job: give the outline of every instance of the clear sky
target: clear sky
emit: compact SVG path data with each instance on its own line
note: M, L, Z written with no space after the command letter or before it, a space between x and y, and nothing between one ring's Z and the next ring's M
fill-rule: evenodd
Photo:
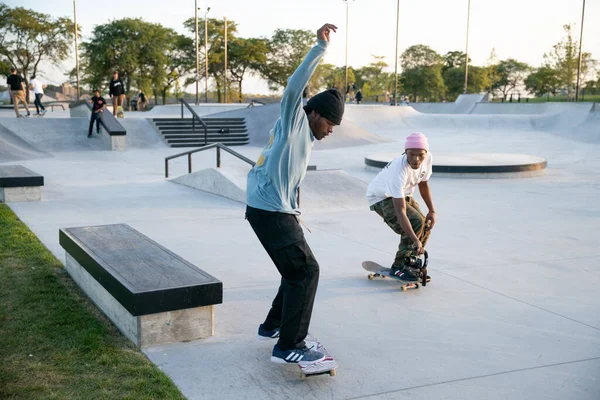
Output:
M471 17L469 53L474 65L485 64L493 47L499 59L511 57L535 66L541 65L544 52L548 52L563 36L562 24L575 23L578 40L581 20L582 0L471 0ZM336 24L339 28L324 61L341 66L345 64L346 7L342 0L305 0L301 1L279 0L218 0L210 1L198 0L198 7L211 7L209 15L214 18L226 17L238 23L238 34L242 37L268 37L276 28L309 29L315 31L325 22ZM449 50L465 50L467 10L468 0L400 0L399 54L407 47L416 44L425 44L442 54ZM372 54L385 56L392 72L394 63L396 16L396 0L355 0L349 7L349 65L359 67L370 63ZM183 33L183 21L194 16L194 0L127 0L103 2L88 0L77 0L77 18L86 40L95 25L125 17L139 17L151 22L157 22ZM600 60L600 0L587 0L583 42L584 51L591 52L594 59ZM73 2L66 0L7 0L7 4L13 7L18 5L55 16L73 16ZM43 74L49 82L60 83L65 80L63 72L74 65L74 57L62 66L45 66ZM254 78L248 79L244 89L245 93L268 93L266 83Z

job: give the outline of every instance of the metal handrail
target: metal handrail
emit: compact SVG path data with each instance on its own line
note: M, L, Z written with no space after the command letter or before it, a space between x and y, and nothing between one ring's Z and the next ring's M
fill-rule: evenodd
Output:
M165 178L168 178L169 173L168 164L169 160L187 155L188 157L188 173L192 173L192 159L191 155L195 153L214 148L216 148L217 160L216 159L217 168L221 168L221 155L220 150L223 150L227 152L244 161L254 167L255 162L247 158L241 154L236 152L225 145L221 143L214 143L209 145L196 149L181 153L176 154L165 158Z
M195 153L214 148L216 148L216 152L217 158L216 160L217 168L221 168L221 155L220 151L221 149L231 154L254 167L256 163L239 153L231 149L225 145L221 143L215 143L196 149L176 154L165 158L165 178L168 178L169 172L168 164L169 160L177 158L183 156L188 155L188 173L192 173L192 159L191 155ZM300 205L300 186L297 189L297 201L299 207Z
M204 128L205 140L205 145L209 144L208 143L208 137L207 139L208 131L208 127L201 117L200 118L194 110L186 100L182 98L178 98L179 102L181 102L181 117L183 120L184 116L184 108L183 110L184 105L191 112L192 116L192 132L195 133L195 121L198 120L203 127Z

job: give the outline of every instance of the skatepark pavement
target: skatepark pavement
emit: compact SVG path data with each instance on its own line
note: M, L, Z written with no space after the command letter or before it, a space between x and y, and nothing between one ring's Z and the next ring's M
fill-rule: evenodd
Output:
M45 176L42 202L8 204L18 216L61 261L65 254L58 242L58 228L124 222L224 282L224 301L215 308L215 335L210 339L145 348L146 356L170 376L188 399L484 399L497 400L516 399L597 400L600 396L600 229L600 174L598 114L593 104L550 106L543 112L508 112L488 110L482 114L426 114L409 107L347 105L345 118L363 131L384 139L353 146L337 146L313 152L310 163L319 169L309 173L300 198L308 207L302 214L307 239L321 267L321 276L310 328L339 362L337 377L321 376L300 380L298 366L273 364L269 360L273 342L256 340L256 330L265 317L281 278L244 218L244 204L164 179L164 158L182 151L161 145L159 134L138 125L146 146L129 147L125 152L100 151L77 145L81 122L65 120L64 125L47 118L29 128L6 116L0 122L10 133L0 130L0 141L9 136L13 147L21 149L19 164ZM430 282L426 287L402 293L395 281L369 281L360 263L369 259L386 266L392 262L399 239L360 199L360 193L377 172L365 168L364 157L370 154L402 151L403 139L414 129L427 134L433 153L490 152L527 154L548 159L546 175L524 179L456 179L432 175L431 186L438 219L428 244ZM215 151L193 154L194 172L215 168ZM257 142L234 149L255 161L265 144ZM187 159L181 157L170 164L171 177L187 176ZM225 153L222 173L247 168L243 162ZM47 153L47 158L29 158L29 154ZM62 129L69 140L57 136ZM14 161L0 158L0 163L10 164Z

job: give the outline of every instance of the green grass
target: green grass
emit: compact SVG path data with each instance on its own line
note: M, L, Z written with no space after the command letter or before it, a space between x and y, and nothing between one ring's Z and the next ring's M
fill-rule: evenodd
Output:
M121 335L84 295L70 278L60 263L6 205L0 203L0 398L51 399L77 398L86 399L178 399L184 398L172 381Z

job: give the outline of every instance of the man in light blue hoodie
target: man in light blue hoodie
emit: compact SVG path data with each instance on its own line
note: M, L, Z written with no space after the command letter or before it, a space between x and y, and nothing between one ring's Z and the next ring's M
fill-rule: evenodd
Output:
M334 126L341 124L344 108L343 95L333 88L313 96L303 108L301 95L330 43L330 33L336 31L337 27L326 23L317 32L317 44L308 53L302 63L289 79L281 103L281 116L270 133L270 139L254 167L249 171L247 179L247 203L246 218L282 276L280 287L265 321L259 327L258 333L261 338L280 338L273 349L271 360L277 363L298 363L302 366L322 360L323 354L306 346L305 339L308 332L319 276L319 265L306 241L298 220L298 188L305 175L314 140L321 140L333 132Z

